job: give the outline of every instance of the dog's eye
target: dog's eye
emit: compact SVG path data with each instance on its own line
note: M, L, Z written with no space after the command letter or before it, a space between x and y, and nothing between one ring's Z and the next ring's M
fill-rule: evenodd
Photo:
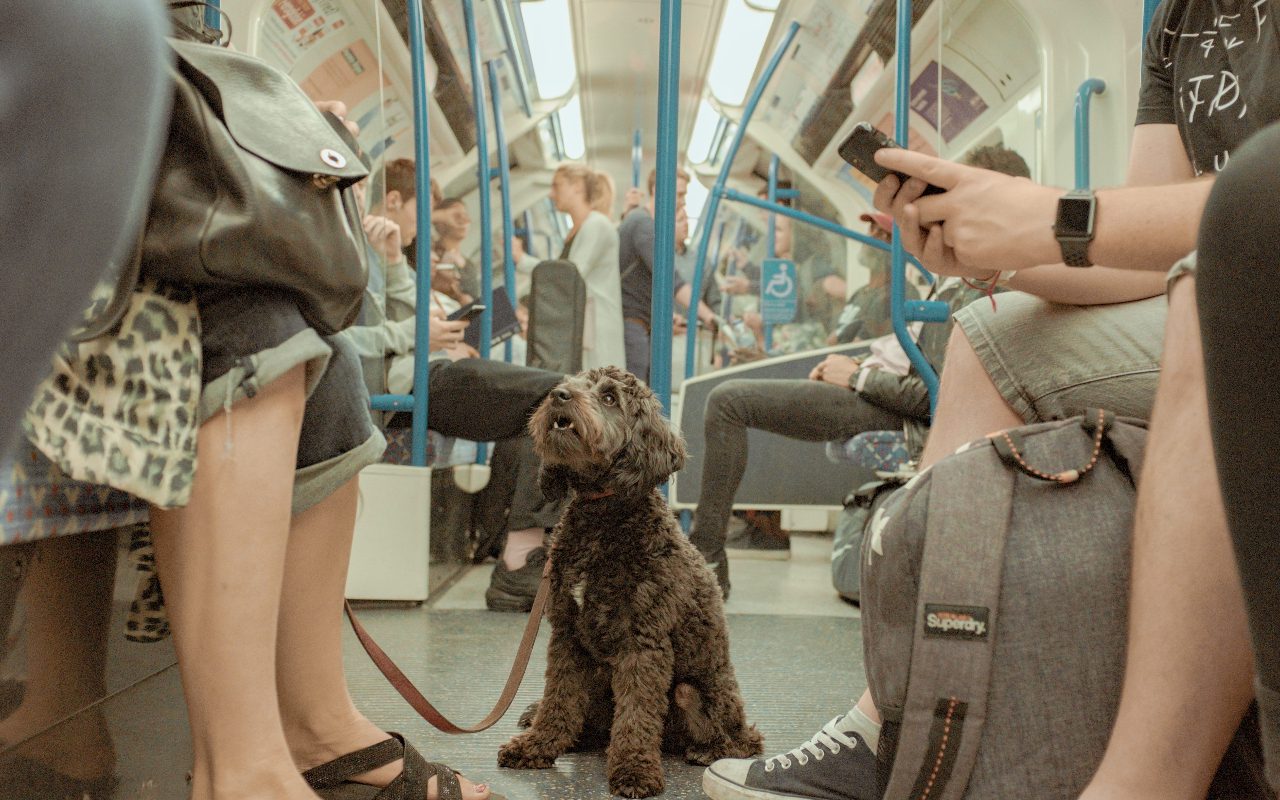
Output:
M601 401L607 405L612 406L617 404L617 395L612 391L606 391L601 394Z

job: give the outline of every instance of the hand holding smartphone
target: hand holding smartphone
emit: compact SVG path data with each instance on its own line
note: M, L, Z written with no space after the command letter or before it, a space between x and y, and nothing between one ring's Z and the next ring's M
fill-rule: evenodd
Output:
M863 122L857 125L846 139L839 145L838 153L849 164L877 184L890 174L896 174L904 184L911 176L890 170L878 164L874 157L879 150L889 147L900 147L897 143L869 123ZM928 183L922 195L940 194L946 190Z

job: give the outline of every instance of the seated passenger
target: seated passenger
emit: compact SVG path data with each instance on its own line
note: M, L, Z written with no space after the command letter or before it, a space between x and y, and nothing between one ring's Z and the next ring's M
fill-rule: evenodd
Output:
M461 252L461 247L470 229L471 219L464 202L458 198L446 198L432 210L432 226L435 232L432 243L432 251L442 265L451 265L456 271L454 278L455 285L435 287L462 304L470 303L481 294L481 278L479 265L471 263Z
M891 258L887 252L869 247L863 247L858 257L870 273L867 283L854 292L846 302L827 341L827 345L844 344L859 340L869 340L890 334L892 330L890 299ZM862 220L871 224L872 235L886 228L874 223L871 215L863 214ZM913 284L907 284L907 295L910 300L919 297Z
M916 176L904 184L889 176L876 191L876 207L893 212L907 246L932 271L999 280L999 270L1019 270L1009 284L1061 304L1117 303L1159 294L1170 266L1175 280L1168 300L1079 308L1009 297L992 316L977 302L956 321L932 435L922 460L925 468L967 441L1025 422L1073 416L1092 406L1152 419L1136 507L1127 662L1122 696L1106 754L1082 800L1114 798L1203 798L1254 693L1246 618L1218 485L1202 471L1213 460L1195 296L1194 259L1178 260L1196 247L1196 232L1215 176L1248 137L1280 119L1280 102L1270 73L1280 67L1280 15L1249 16L1238 28L1219 29L1219 5L1208 0L1161 3L1150 26L1127 188L1099 191L1096 235L1070 260L1110 264L1083 271L1062 265L1072 244L1055 241L1052 224L1062 191L905 151L878 154L881 165ZM734 788L724 798L749 797L787 775L787 798L877 797L874 777L879 715L866 692L853 710L832 722L803 747L828 747L857 733L863 744L835 759L811 760L763 777L749 777L750 762L713 764L708 775ZM1176 100L1209 71L1238 75L1241 112L1190 117L1200 106ZM1264 231L1214 216L1246 241ZM836 774L852 789L835 795L823 786ZM948 191L937 197L921 197L926 181ZM1220 48L1201 47L1202 32L1208 31ZM1274 714L1274 684L1262 691ZM1267 573L1265 595L1274 596L1274 575ZM1265 670L1275 665L1271 654L1259 655ZM1265 735L1276 741L1275 716ZM1220 230L1205 234L1218 245ZM1249 160L1264 173L1266 161Z
M656 228L654 218L656 198L657 169L649 174L648 185L649 192L645 204L629 210L618 229L620 243L619 263L625 331L626 369L645 382L649 381L651 346L650 340ZM677 225L681 216L687 230L687 214L683 208L689 177L683 169L677 169L676 185ZM692 289L678 274L673 274L675 299L687 308ZM699 303L698 318L710 324L715 318L714 312L704 303Z
M926 429L929 423L929 397L926 387L892 334L873 341L870 356L862 360L832 353L811 372L810 380L729 380L716 387L708 397L705 418L706 453L703 462L701 492L690 537L716 573L726 598L730 589L726 536L733 500L747 465L747 428L756 428L807 441L846 439L867 431L903 429L904 424ZM1029 169L1019 156L1002 148L984 148L969 156L973 163L998 164L1016 175L1029 175ZM919 343L927 358L940 370L950 324L924 326ZM936 299L946 302L956 311L980 295L957 279L939 282ZM787 545L776 538L747 544L770 549ZM886 239L889 233L872 222L874 235Z
M569 214L573 224L560 257L576 265L587 286L582 363L583 369L612 365L623 366L626 362L618 255L619 245L618 233L607 215L595 208L607 199L612 204L612 190L606 176L579 164L566 164L557 169L554 175L550 196L557 211Z

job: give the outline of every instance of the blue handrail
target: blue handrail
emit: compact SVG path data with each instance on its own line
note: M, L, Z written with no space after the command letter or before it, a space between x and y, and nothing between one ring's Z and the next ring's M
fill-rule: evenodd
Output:
M891 245L866 234L858 232L807 212L745 194L735 189L728 189L725 193L725 199L752 206L771 213L781 214L797 221L846 238L867 246L884 251L891 252ZM935 278L908 254L907 259L927 282L933 283Z
M504 280L507 296L514 307L517 299L514 259L512 253L512 244L514 236L514 226L511 208L510 185L510 164L508 146L506 141L500 89L498 77L498 60L487 63L491 100L494 118L494 134L497 141L498 168L493 174L499 178L500 199L501 203ZM512 359L512 342L509 337L504 344L504 360L510 363Z
M204 25L208 28L215 30L221 31L221 21L220 4L221 0L207 0L208 4L204 9Z
M412 396L396 395L379 395L371 399L371 408L381 411L412 411L411 463L415 466L426 467L430 334L429 315L431 307L431 280L421 280L417 280L414 375ZM426 52L421 0L407 0L412 81L416 170L416 195L421 198L430 198L430 171L427 82L426 77ZM431 238L431 203L420 201L417 205L418 234L415 241L416 263L430 264Z
M681 0L662 0L659 33L660 48L656 164L654 269L651 303L651 353L650 386L661 402L664 415L669 417L672 379L672 335L675 248L676 194L678 147L681 21ZM695 283L690 305L692 315L696 315L699 294Z
M777 204L778 198L778 175L780 159L776 154L771 157L768 170L767 200L772 204ZM767 235L767 258L772 259L777 258L776 243L777 213L772 211L768 214ZM772 351L773 333L773 324L764 324L764 349L766 353Z
M636 129L633 134L632 157L632 188L638 188L641 186L643 161L642 132L640 129Z
M1075 189L1088 189L1091 182L1090 110L1092 95L1101 94L1106 91L1106 84L1102 79L1091 78L1084 81L1078 89L1075 102Z
M482 294L481 302L487 307L479 318L480 325L479 350L481 358L489 358L492 334L492 213L490 195L491 166L489 160L484 91L484 75L481 66L476 20L474 9L474 0L462 0L470 62L473 106L475 115L478 194L480 225L480 250Z
M532 118L533 114L530 97L529 85L523 62L518 46L506 0L495 0L506 47L514 76L519 102L526 117ZM491 93L497 94L491 78Z
M794 21L789 24L786 32L756 84L744 108L742 116L718 177L710 193L699 224L700 233L698 250L691 282L691 301L688 313L688 333L686 345L685 378L692 378L696 364L696 324L697 304L694 300L700 297L707 254L719 204L725 193L729 172L739 150L747 128L769 82L795 38L801 25Z
M931 415L936 407L939 377L912 337L908 328L905 267L906 255L898 226L893 226L891 281L891 317L895 335L929 391ZM909 139L909 107L912 17L912 0L897 0L895 128L895 138L905 146Z
M1148 31L1155 11L1160 4L1161 0L1144 0L1143 24L1142 28L1145 42L1145 36Z
M479 318L479 353L481 358L489 359L491 348L493 310L492 305L492 212L490 196L491 165L489 159L484 92L484 79L481 67L477 27L473 0L462 0L467 38L476 129L476 146L478 193L480 224L481 301L487 307ZM482 464L487 461L487 447L485 443L478 443L475 463Z

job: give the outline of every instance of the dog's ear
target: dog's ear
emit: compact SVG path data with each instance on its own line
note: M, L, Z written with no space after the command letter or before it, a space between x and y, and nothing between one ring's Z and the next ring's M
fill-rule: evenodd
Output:
M557 502L561 500L569 493L569 471L561 466L551 466L543 465L539 471L539 484L542 495L550 502Z
M618 481L620 488L629 493L645 493L664 482L668 477L683 468L686 456L684 439L674 431L670 423L662 416L660 403L650 394L639 401L632 428L633 433L626 458L622 460Z

